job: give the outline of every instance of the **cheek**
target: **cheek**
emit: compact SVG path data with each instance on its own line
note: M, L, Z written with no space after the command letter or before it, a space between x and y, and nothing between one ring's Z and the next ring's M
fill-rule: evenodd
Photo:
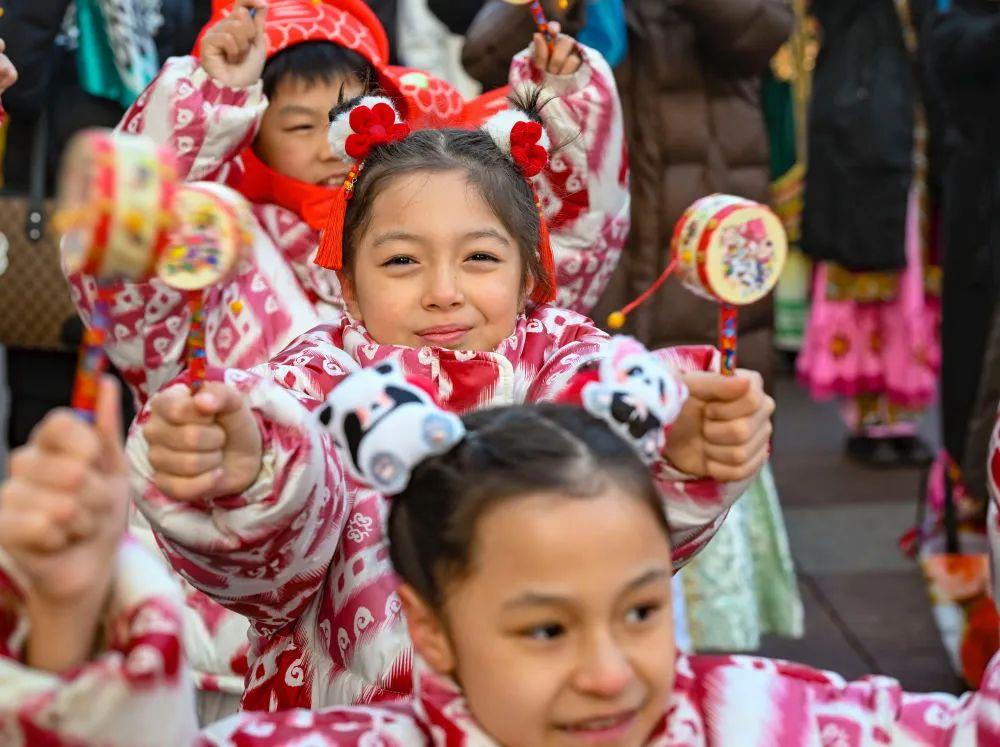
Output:
M484 284L475 287L475 302L485 316L492 322L500 324L508 324L522 310L522 296L520 278L512 277Z
M371 274L361 270L355 274L356 299L354 305L358 309L355 313L365 324L369 331L374 335L379 327L396 327L411 314L413 305L417 301L413 299L414 291L407 283L394 283L393 293L385 293L384 284Z
M456 643L457 676L474 717L481 727L501 744L540 744L548 722L548 709L560 690L559 668L547 659L529 653L509 639L471 631Z
M665 705L670 702L675 676L675 645L672 624L662 626L645 638L634 647L630 655L637 677L647 686L649 698L644 714L646 728L651 730L660 719ZM667 613L672 616L672 611Z

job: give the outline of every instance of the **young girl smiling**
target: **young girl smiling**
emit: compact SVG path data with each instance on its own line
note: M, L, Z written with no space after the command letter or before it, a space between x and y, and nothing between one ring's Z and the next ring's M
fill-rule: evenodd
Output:
M574 375L607 352L609 338L584 316L548 305L555 291L552 256L531 178L546 164L545 133L531 112L504 112L482 130L425 130L409 133L388 101L369 98L343 106L330 127L333 150L360 159L342 193L352 197L333 214L319 257L340 271L349 315L340 325L316 328L255 373L213 370L203 393L192 395L184 385L168 388L151 401L130 444L136 498L173 566L199 589L251 619L251 661L243 707L260 709L379 700L410 691L410 649L385 548L384 525L388 504L383 493L358 482L332 454L332 441L311 416L350 372L397 360L409 377L420 380L449 412L464 413L484 406L553 400L564 395ZM671 515L678 565L706 543L767 455L773 402L763 394L758 376L723 377L709 372L717 363L713 349L661 351L660 358L685 371L689 397L665 447L654 454L651 467ZM631 408L629 414L642 423L649 413ZM367 426L363 418L355 426L359 442ZM656 397L670 397L672 378Z

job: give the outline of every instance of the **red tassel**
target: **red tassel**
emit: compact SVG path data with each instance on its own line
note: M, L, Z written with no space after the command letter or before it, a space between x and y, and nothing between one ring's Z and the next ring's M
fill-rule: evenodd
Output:
M343 231L348 199L353 187L353 181L350 174L344 187L335 192L330 204L330 210L314 263L327 269L342 270ZM353 168L351 174L355 174Z
M551 248L548 225L539 208L539 245L538 250L547 285L538 287L533 294L532 298L537 304L552 303L556 297L556 275L554 259Z
M528 182L534 196L539 219L539 237L538 252L546 282L545 284L541 284L533 290L531 299L538 304L552 303L555 299L557 287L555 265L550 242L550 236L547 221L543 214L541 202L532 182L528 178Z

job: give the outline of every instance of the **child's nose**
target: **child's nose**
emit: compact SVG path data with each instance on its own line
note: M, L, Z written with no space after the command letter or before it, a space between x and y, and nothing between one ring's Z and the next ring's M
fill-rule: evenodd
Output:
M578 664L575 677L575 686L582 693L603 698L612 698L620 696L632 681L635 675L632 665L625 653L610 636L602 636L601 640L594 641L581 652L581 659Z
M429 273L424 295L424 305L428 308L446 309L460 306L464 301L464 295L459 276L449 268L443 268L437 272Z

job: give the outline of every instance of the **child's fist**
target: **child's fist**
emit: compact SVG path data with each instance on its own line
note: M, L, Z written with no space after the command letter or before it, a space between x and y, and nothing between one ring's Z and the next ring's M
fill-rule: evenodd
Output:
M254 84L260 79L266 60L267 39L265 29L267 6L266 0L237 0L229 14L210 28L202 39L200 49L202 66L209 75L220 84L235 88L243 88Z
M548 24L549 33L553 40L551 46L544 35L539 32L534 34L532 45L533 49L533 62L538 69L552 75L571 75L577 72L583 63L575 38L560 33L561 28L559 23L553 21Z
M33 430L28 444L12 453L9 466L10 476L0 489L0 543L25 576L28 586L25 593L36 606L64 609L95 595L102 601L110 584L113 559L125 527L129 496L127 472L121 444L120 393L116 380L106 377L101 383L94 427L86 423L66 409L53 411Z
M8 57L4 54L5 50L5 43L3 39L0 39L0 94L15 84L18 78L18 74L14 66Z
M262 456L262 437L256 420L248 404L239 392L218 382L209 382L195 395L183 384L168 388L154 397L150 406L150 418L142 430L148 445L148 458L153 471L153 482L165 494L178 501L209 500L220 496L240 494L252 485L260 472Z
M674 467L685 473L701 477L709 477L722 482L734 482L750 478L762 467L769 455L772 430L771 417L775 407L773 399L764 392L762 379L757 372L741 370L733 377L701 372L686 373L683 378L689 390L689 397L669 434L665 455Z

